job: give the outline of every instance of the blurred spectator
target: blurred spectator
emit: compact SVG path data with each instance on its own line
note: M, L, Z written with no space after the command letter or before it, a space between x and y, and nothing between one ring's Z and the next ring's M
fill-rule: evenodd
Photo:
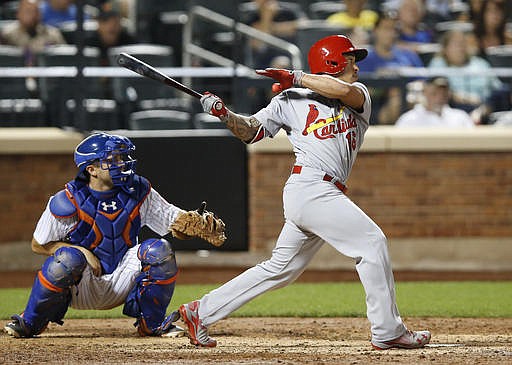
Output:
M452 99L455 107L456 106L472 113L473 120L479 123L485 122L485 118L490 112L504 109L509 107L509 92L501 81L496 76L490 75L479 75L479 72L486 72L491 70L491 66L487 61L480 57L472 55L467 36L461 31L457 30L453 30L445 33L441 39L442 50L439 55L434 56L429 65L430 69L441 68L450 68L451 72L448 77L453 95ZM472 72L471 74L464 73L467 71Z
M285 4L275 0L253 0L256 5L257 11L250 15L247 20L247 24L259 30L290 42L294 44L298 21L305 16L298 14L285 6ZM273 62L273 58L282 56L281 52L275 48L271 47L260 41L254 39L250 41L254 68L266 68Z
M512 111L503 111L499 112L493 113L492 124L499 127L499 126L503 126L512 127Z
M372 31L377 21L378 15L374 10L366 9L367 1L365 0L345 0L344 3L346 8L345 11L332 14L325 20L332 25L337 25L344 28L351 28L360 27L368 31Z
M124 29L121 23L121 14L116 10L107 8L107 10L101 10L97 18L98 24L98 30L94 33L85 39L85 45L99 48L101 53L100 58L101 56L100 64L103 66L109 66L110 62L108 56L108 51L111 47L115 47L125 45L136 43L136 39L130 35L126 29Z
M398 119L395 125L399 127L473 127L474 123L468 113L462 110L453 108L449 106L450 92L448 79L444 77L434 77L424 81L423 86L423 98L422 102L415 105L413 109L406 112Z
M443 21L448 21L453 20L451 17L451 4L454 0L425 0L424 3L425 9L430 19L432 24Z
M280 92L274 92L270 87L266 88L253 86L246 89L245 101L244 105L248 106L246 110L241 111L249 115L252 114L266 106L274 96ZM292 67L288 56L276 56L268 66L269 68L291 69Z
M11 24L6 25L2 30L1 36L3 43L24 48L25 52L25 62L27 66L35 65L35 54L42 51L48 45L62 44L66 43L60 31L54 27L42 24L40 16L39 4L37 0L20 0L17 16L17 21Z
M64 22L75 21L77 14L77 10L76 6L72 0L45 0L41 2L40 7L42 22L44 24L53 26L57 27Z
M332 14L326 20L329 24L343 28L344 28L344 32L348 34L354 43L361 44L367 44L378 17L378 14L374 11L366 8L367 4L367 0L344 0L345 7L345 11Z
M424 5L422 0L402 0L401 4L398 10L399 38L398 42L401 46L406 47L416 52L418 44L429 43L433 42L433 35L432 31L426 28L423 21L426 14Z
M367 57L358 64L361 73L374 73L382 75L388 73L393 72L393 68L404 66L415 67L423 67L423 63L417 54L409 50L398 47L396 44L398 36L397 25L397 18L393 12L382 12L379 16L373 32L373 44L369 49L369 53ZM371 88L374 113L376 124L393 124L397 120L403 109L404 91L400 86L388 88Z
M473 20L474 26L474 30L473 34L475 38L475 42L477 53L481 57L486 58L486 48L488 47L508 44L512 44L512 35L506 28L508 10L507 4L505 0L487 0L482 6L480 13L476 14L476 19Z
M468 21L473 22L478 16L482 11L484 0L469 0L469 17Z

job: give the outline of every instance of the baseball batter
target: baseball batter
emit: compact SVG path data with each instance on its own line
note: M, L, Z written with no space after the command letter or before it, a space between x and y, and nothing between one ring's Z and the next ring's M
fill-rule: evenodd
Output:
M173 294L178 270L174 253L169 242L160 238L152 238L138 244L137 236L142 226L147 226L160 235L165 235L171 231L173 236L182 239L200 237L217 246L221 245L225 239L223 222L208 211L185 211L169 203L152 187L147 179L135 173L135 161L131 155L135 147L127 137L100 133L85 138L76 148L74 158L79 171L76 178L66 184L65 188L51 197L33 233L32 248L35 253L49 256L36 276L26 308L21 315L12 315L12 321L5 325L6 332L15 337L33 337L43 332L50 321L61 324L69 305L77 309L109 309L124 304L123 314L136 318L135 326L141 336L179 336L185 332L173 324L179 317L177 311L166 317L166 310Z
M355 48L347 37L336 35L321 39L311 47L308 57L311 73L278 69L258 70L259 74L273 78L279 82L273 87L282 90L266 107L250 117L241 116L227 109L221 99L207 92L201 100L204 110L220 118L237 137L247 143L254 143L265 137L273 137L280 129L284 130L293 146L296 161L284 188L284 210L285 222L270 259L257 265L196 301L180 306L179 312L188 329L191 344L213 348L217 342L208 335L208 327L231 313L252 299L270 290L290 284L301 274L317 251L326 243L332 245L339 252L354 259L357 271L366 293L367 315L371 325L371 344L377 349L422 347L430 341L429 331L409 332L400 317L395 298L394 280L388 255L386 237L378 226L345 195L347 181L368 127L371 110L371 100L366 86L358 82L358 69L356 62L366 57L367 50Z

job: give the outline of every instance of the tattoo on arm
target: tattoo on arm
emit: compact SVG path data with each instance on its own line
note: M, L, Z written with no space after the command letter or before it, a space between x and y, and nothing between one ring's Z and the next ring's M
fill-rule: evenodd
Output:
M253 117L248 117L233 113L234 112L228 112L227 118L223 120L234 135L242 141L247 143L251 141L255 136L261 124L258 120Z

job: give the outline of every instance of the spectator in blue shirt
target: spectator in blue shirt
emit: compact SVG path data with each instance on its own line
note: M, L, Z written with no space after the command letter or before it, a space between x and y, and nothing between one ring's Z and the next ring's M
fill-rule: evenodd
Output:
M364 79L364 73L373 73L379 75L393 73L393 69L406 66L411 67L423 67L423 63L416 53L407 49L398 47L396 43L398 38L398 23L395 12L385 12L380 14L373 32L373 44L369 49L369 53L367 57L358 64L362 79ZM394 87L390 88L371 88L374 113L371 122L374 124L393 124L401 114L405 107L403 104L404 96L404 90L400 87Z
M62 23L76 20L77 12L76 6L72 0L46 0L41 3L41 9L42 23L48 25L59 27Z
M398 10L399 34L399 44L404 47L406 47L411 50L416 51L419 44L430 43L433 41L433 34L431 30L426 28L423 22L426 13L425 6L422 0L403 0Z

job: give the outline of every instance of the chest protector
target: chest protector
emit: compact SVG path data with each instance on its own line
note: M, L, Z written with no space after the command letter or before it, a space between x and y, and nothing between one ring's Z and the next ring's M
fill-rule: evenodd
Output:
M78 221L75 227L68 235L67 240L71 243L82 246L93 252L99 258L104 274L112 273L129 248L134 246L137 242L137 237L141 227L141 221L139 213L140 207L146 198L151 188L149 181L143 177L135 175L130 194L119 188L106 192L100 192L92 190L84 183L76 180L66 183L66 189L58 193L52 200L61 201L66 199L70 210L64 215L60 215L55 211L63 209L52 209L52 201L50 204L50 208L55 216L72 216L77 214ZM61 202L58 206L62 207Z

